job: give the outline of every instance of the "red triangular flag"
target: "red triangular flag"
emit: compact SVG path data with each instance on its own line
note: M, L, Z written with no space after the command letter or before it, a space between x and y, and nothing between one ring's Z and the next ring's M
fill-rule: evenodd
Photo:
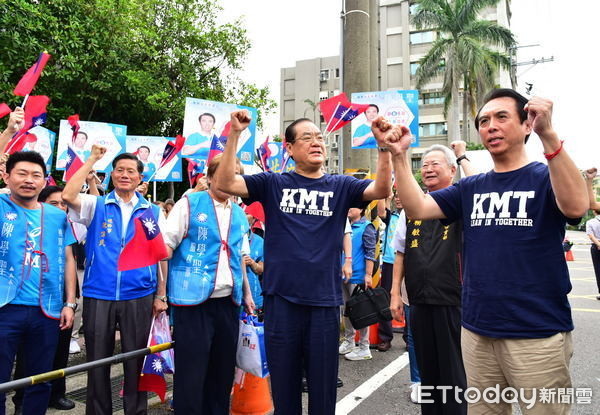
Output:
M1 103L0 106L0 118L2 118L11 113L12 111L10 107L5 103Z
M326 129L327 132L331 132L341 128L359 115L367 110L370 104L354 104L349 101L345 93L342 93L328 99L324 100L319 103L319 108L327 124Z
M157 222L153 214L151 209L147 209L144 213L134 219L135 227L134 235L130 241L126 244L120 255L118 262L118 271L125 271L144 267L154 265L169 255Z
M31 93L37 82L46 64L50 57L49 53L42 52L39 56L36 62L25 74L14 89L13 94L20 96L25 96Z

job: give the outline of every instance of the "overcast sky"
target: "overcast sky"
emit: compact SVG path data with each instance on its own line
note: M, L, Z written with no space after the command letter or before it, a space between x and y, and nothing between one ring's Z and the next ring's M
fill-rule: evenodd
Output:
M511 27L521 45L539 44L541 46L519 49L518 61L525 61L537 58L554 56L554 62L518 67L519 90L523 91L526 82L533 83L533 93L552 99L554 103L554 127L565 142L565 146L579 167L600 166L600 133L593 120L600 120L600 59L598 55L598 41L600 37L600 26L597 21L600 10L600 6L596 0L583 0L575 2L560 0L513 0L511 4L512 14ZM341 0L223 0L224 12L221 18L226 22L242 16L252 47L241 74L244 79L270 88L272 98L279 104L280 68L294 65L297 60L327 56L338 55L340 46L340 20ZM267 117L264 134L280 134L277 113ZM532 155L541 151L538 140L532 138L529 145Z

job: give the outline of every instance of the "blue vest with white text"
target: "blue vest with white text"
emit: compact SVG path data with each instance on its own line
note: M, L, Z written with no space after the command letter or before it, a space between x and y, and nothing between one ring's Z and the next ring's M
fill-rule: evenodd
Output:
M228 235L220 235L214 203L207 191L191 193L186 196L189 206L189 221L187 233L175 251L169 265L168 294L170 302L174 305L197 305L207 300L213 292L215 285L219 255L223 254L222 244L227 243L229 255L229 266L233 277L232 300L237 304L241 303L243 282L241 265L242 257L241 253L243 238L249 228L245 213L238 205L232 204L230 225Z
M254 272L250 266L246 266L246 270L251 291L254 302L257 308L263 308L262 286L258 276ZM263 238L256 234L250 232L249 238L250 244L250 257L256 262L264 261L264 242Z
M41 204L41 232L39 238L39 246L33 253L31 261L40 260L40 288L39 292L41 309L46 316L55 319L59 319L63 304L65 249L65 229L69 226L64 212L58 208L45 204ZM0 199L0 221L2 228L0 235L0 308L13 301L24 279L28 277L31 265L26 265L26 248L27 220L21 208L14 204L6 194L1 194Z
M352 229L352 276L350 279L350 283L357 284L363 284L366 272L365 255L363 243L363 234L367 226L371 224L369 221L365 220L356 222L351 225Z
M157 265L148 266L126 271L117 271L117 265L121 251L129 241L133 238L135 230L134 219L141 215L148 209L152 209L155 219L159 219L159 207L146 201L141 194L137 193L138 201L128 224L125 237L122 237L122 221L121 210L118 204L114 191L103 197L97 197L95 212L92 221L88 227L87 239L85 244L86 258L86 265L82 290L83 296L98 299L112 301L129 300L143 297L155 292L157 283L156 275Z
M392 243L400 214L399 212L395 211L391 212L389 222L386 228L383 251L383 255L382 260L386 263L393 264L395 259L395 252L393 248L393 243Z

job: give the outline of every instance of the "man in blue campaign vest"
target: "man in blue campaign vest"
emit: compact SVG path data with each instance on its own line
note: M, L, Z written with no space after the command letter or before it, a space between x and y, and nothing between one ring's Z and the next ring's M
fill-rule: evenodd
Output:
M239 328L239 307L243 299L247 312L253 313L254 305L245 273L242 252L248 252L248 222L242 209L230 200L230 195L220 191L212 185L214 173L222 157L217 155L208 165L207 175L209 190L189 193L176 203L168 216L165 239L172 256L168 281L168 290L170 301L173 306L175 347L174 408L176 413L190 415L198 414L221 415L229 414L231 388L233 384Z
M11 193L0 195L0 383L9 381L17 348L22 346L26 377L51 371L60 329L69 329L72 325L75 305L75 263L71 260L67 262L66 257L73 259L70 245L76 242L66 215L61 209L37 202L38 195L45 186L46 168L41 154L29 152L16 152L8 158L3 178ZM22 409L25 414L46 414L51 391L49 382L29 387L25 390ZM5 394L0 394L0 414L5 414ZM66 302L62 303L64 291L66 295Z
M570 403L560 399L540 400L540 389L545 388L551 395L572 387L569 366L573 350L571 332L574 328L568 298L571 286L562 246L567 221L577 223L590 207L585 183L580 172L569 156L552 125L552 101L537 97L527 99L512 89L495 89L488 94L475 119L475 126L494 163L493 171L464 178L454 185L424 195L413 177L408 153L411 137L407 130L398 141L388 144L393 156L397 190L407 216L415 220L442 219L445 225L462 220L464 261L463 272L461 345L468 386L481 392L494 388L503 398L507 391L522 391L517 398L524 412L532 414L564 414L570 411ZM494 397L469 403L468 414L512 413L511 403ZM525 144L532 130L540 138L548 165L528 161ZM529 400L535 393L539 399Z
M335 414L340 318L339 307L342 303L340 255L347 212L350 207L365 207L367 201L388 197L391 187L391 157L384 143L401 137L400 127L393 127L382 118L373 121L372 130L380 146L375 181L361 180L348 176L324 174L322 170L326 156L325 140L318 127L308 119L298 119L287 127L285 137L287 150L296 163L295 171L281 174L264 173L248 176L235 175L235 152L241 132L249 125L250 119L247 111L238 111L231 114L231 128L224 153L222 164L216 175L216 183L220 190L246 198L245 204L260 200L265 210L268 230L265 234L265 270L263 277L265 320L265 342L276 414L296 414L302 411L301 385L303 367L306 372L308 390L309 414Z
M110 356L114 353L115 331L118 323L120 334L122 351L126 352L146 347L153 315L167 309L166 286L166 264L146 266L126 271L118 271L118 263L121 251L134 236L135 230L134 218L150 213L155 218L161 220L159 208L145 200L135 189L142 182L143 164L134 154L122 153L113 160L111 178L116 190L102 197L78 193L94 164L103 157L106 151L104 147L94 145L90 156L66 184L63 197L69 208L69 216L75 222L84 224L88 229L86 245L86 264L82 292L84 299L83 317L88 362ZM110 365L88 371L88 384L86 404L86 414L105 415L112 414L110 375ZM147 406L147 393L137 391L138 378L144 358L124 361L124 410L126 415L145 414Z

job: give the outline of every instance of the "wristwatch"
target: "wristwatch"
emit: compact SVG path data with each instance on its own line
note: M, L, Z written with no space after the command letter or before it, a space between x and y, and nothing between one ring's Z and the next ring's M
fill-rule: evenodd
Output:
M165 296L158 295L154 295L154 298L157 299L158 299L166 303L167 302L167 298L166 294Z
M378 150L381 152L388 152L390 151L388 147L378 147Z
M464 153L463 155L462 155L456 159L456 162L459 166L461 162L463 160L465 160L470 161Z
M76 311L78 307L78 305L77 303L73 303L65 302L63 305L63 307L68 307L72 309L74 310L72 311Z

